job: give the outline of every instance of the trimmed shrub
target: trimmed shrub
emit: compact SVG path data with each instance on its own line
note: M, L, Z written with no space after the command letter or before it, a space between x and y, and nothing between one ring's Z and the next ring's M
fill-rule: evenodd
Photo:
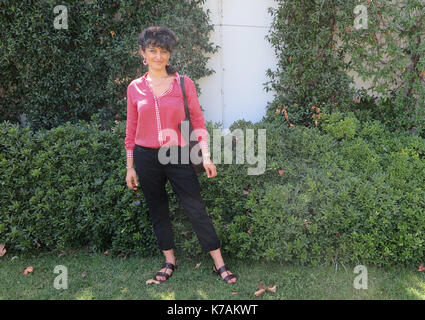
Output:
M50 130L42 130L36 133L6 122L1 125L0 178L2 182L1 199L0 239L16 250L26 250L39 246L48 249L61 249L78 246L89 245L94 249L102 250L112 246L117 249L126 248L146 254L151 253L156 242L152 234L149 219L144 213L145 205L141 197L126 191L125 178L125 167L119 159L125 159L121 141L117 139L117 132L100 130L98 126L81 122L78 126L67 123Z
M258 180L254 177L244 177L243 188L249 187L251 191L246 197L244 210L238 210L225 230L226 242L225 248L241 258L260 259L310 264L348 262L381 265L395 264L420 263L425 257L424 239L425 231L425 191L423 187L425 180L425 144L423 138L407 133L390 133L379 121L361 123L351 114L324 115L323 132L317 128L307 129L296 125L293 130L273 124L257 124L267 128L267 172ZM347 126L351 129L347 135L340 134Z
M264 174L248 176L247 169L256 165L235 163L237 141L233 139L233 163L224 165L224 151L221 164L217 164L218 176L213 179L200 175L201 192L222 244L222 250L237 257L270 261L285 261L301 264L346 263L359 263L380 265L422 263L425 256L424 240L425 230L425 144L422 138L406 132L391 132L377 120L362 123L351 113L323 114L323 124L319 129L296 126L292 129L279 122L235 122L230 129L252 130L267 129L267 164ZM125 123L118 123L110 130L103 130L95 122L88 124L81 121L78 126L67 123L57 128L36 133L5 122L0 127L0 178L1 184L0 243L5 243L9 250L51 249L88 245L94 250L151 255L158 250L142 192L129 191L125 183L125 151L122 144L125 133ZM193 229L168 183L167 190L170 195L170 208L176 246L182 253L192 256L202 252ZM207 124L210 135L217 125Z

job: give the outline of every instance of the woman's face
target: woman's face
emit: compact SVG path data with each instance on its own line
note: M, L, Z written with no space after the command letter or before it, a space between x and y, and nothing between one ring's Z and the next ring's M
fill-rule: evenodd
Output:
M165 69L166 66L170 58L170 52L165 49L158 47L154 47L151 45L149 45L144 52L142 49L140 50L143 57L144 58L145 58L149 68L152 69L160 70Z

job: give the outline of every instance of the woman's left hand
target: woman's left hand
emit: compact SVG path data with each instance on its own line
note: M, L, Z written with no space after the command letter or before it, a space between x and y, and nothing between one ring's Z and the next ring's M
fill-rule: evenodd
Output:
M203 160L203 165L206 171L208 178L212 178L216 176L217 175L217 171L215 166L214 164L209 157L204 157Z

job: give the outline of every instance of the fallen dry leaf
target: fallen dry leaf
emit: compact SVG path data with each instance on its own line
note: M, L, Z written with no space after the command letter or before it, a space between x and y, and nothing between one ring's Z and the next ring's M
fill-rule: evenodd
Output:
M258 284L259 291L258 289L255 293L256 298L262 294L267 291L275 293L276 291L276 285L272 287L268 286L264 286L260 284Z
M284 116L287 121L289 121L289 118L287 113L286 108L283 108L283 110Z
M281 175L285 173L285 170L278 170L279 175Z
M249 189L247 190L243 190L243 194L246 195L250 193L252 191Z
M32 266L28 266L24 271L24 275L28 275L26 274L31 273L33 272L33 267Z
M110 252L106 251L105 250L104 255L108 255L109 253Z
M6 251L5 246L6 245L2 244L0 246L0 257L4 256L6 254L7 250Z
M259 290L255 292L255 296L257 297L263 294L266 290L264 289L259 289Z
M152 283L156 284L160 284L160 281L154 279L150 279L146 281L146 284L152 284Z
M237 294L237 292L233 292L230 294L235 295Z
M266 291L272 292L275 293L276 291L276 285L272 287L266 287Z
M86 278L86 274L84 273L83 272L81 276L83 277L81 278Z
M196 264L195 269L199 268L199 267L201 264L201 262L200 262Z

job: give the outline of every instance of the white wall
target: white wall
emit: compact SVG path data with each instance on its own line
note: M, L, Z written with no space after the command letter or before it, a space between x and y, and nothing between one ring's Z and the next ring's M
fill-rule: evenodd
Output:
M210 41L220 46L219 51L211 56L208 67L216 71L213 75L198 80L202 91L199 100L204 110L205 119L222 123L222 129L227 128L235 121L239 119L255 122L259 121L265 115L267 102L272 101L274 92L265 93L264 84L268 80L265 73L268 68L275 69L277 62L274 54L274 50L265 37L269 30L272 19L267 10L268 7L277 7L277 3L273 0L207 0L204 4L204 10L210 10L211 23L214 27L214 31L210 33Z

